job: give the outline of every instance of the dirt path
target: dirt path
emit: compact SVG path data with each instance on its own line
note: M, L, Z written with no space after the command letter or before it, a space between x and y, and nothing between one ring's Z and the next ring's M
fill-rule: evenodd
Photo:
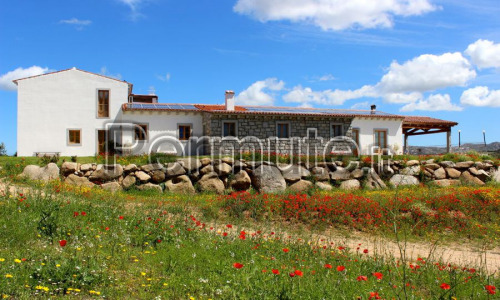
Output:
M434 244L422 242L407 242L405 255L408 261L412 262L416 262L417 258L422 258L429 263L432 262L441 262L450 263L457 266L481 269L490 274L500 274L500 247L496 247L491 249L483 249L467 245L464 239L464 244L460 244L460 240L453 244ZM350 236L346 237L334 232L319 234L308 234L311 243L321 246L332 246L336 247L341 246L347 247L353 251L363 252L364 248L368 250L368 255L375 255L387 257L393 257L401 261L402 254L400 247L403 243L398 244L391 239L380 236L370 235L357 232L353 232ZM34 191L28 187L10 185L0 178L0 195L5 195L6 191L13 196L19 193L28 194ZM225 225L218 225L212 224L206 226L214 226L216 230L219 229L233 234L237 234L242 230L249 232L255 232L254 229L236 225L231 229L226 228ZM286 228L269 228L268 232L274 231L281 232L280 236L287 238Z

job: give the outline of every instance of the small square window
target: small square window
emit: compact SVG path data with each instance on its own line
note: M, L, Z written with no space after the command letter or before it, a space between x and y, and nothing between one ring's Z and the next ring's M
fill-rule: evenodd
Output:
M333 124L332 127L332 133L333 137L336 137L343 136L343 125L341 124Z
M307 138L310 139L316 139L317 137L317 128L308 128L307 131Z
M236 122L223 122L223 137L227 137L229 136L234 137L238 136L236 134Z
M144 141L148 139L148 125L144 124L137 124L135 128L135 139L138 141Z
M189 139L191 136L191 126L189 125L180 125L178 126L179 132L179 139L182 140L189 140Z
M290 127L288 123L278 123L277 126L277 137L280 138L289 138L290 136L290 132L289 127Z
M80 145L81 143L81 130L68 130L68 141L70 145Z

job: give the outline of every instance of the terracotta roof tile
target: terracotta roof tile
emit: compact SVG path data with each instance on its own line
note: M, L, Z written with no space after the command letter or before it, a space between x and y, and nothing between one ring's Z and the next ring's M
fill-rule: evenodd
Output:
M406 116L404 119L403 124L407 126L409 126L413 124L418 125L443 125L454 126L459 124L456 122L439 119L429 117L421 116Z

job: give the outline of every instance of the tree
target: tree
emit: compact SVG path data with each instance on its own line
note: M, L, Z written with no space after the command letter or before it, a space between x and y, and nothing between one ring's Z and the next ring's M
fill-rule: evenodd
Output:
M2 143L4 142L0 143L0 156L5 156L7 153L7 151L4 143Z

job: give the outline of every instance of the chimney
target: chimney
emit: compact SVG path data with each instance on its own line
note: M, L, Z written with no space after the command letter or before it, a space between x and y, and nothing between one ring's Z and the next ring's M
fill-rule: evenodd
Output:
M375 114L376 110L376 105L371 105L371 114Z
M235 95L234 91L228 90L225 93L225 110L229 111L233 111L235 110L234 93Z

